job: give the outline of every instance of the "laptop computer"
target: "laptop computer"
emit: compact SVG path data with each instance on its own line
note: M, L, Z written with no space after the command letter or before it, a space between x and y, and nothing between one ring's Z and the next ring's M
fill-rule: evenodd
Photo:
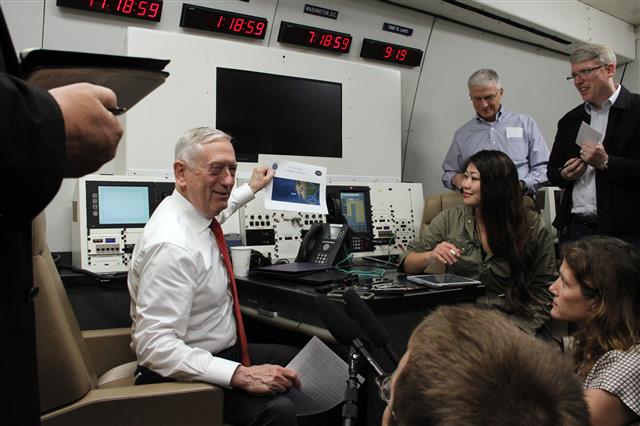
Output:
M251 272L263 273L267 274L272 273L282 275L282 274L297 275L303 275L311 272L335 269L334 267L311 262L289 262L291 263L276 264L253 269Z

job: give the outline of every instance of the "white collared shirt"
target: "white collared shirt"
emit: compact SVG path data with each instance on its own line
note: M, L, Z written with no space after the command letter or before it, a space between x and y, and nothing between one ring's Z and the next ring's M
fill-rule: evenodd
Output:
M597 205L595 175L595 169L588 164L585 173L575 182L572 194L572 213L587 217L593 217L597 216ZM605 136L607 127L610 108L615 102L620 92L620 84L609 99L605 101L599 111L593 108L591 104L585 104L585 110L591 117L589 125L602 134L602 139L597 143L601 144Z
M131 300L130 313L132 320L132 349L136 354L138 363L165 377L170 377L183 381L202 381L228 387L232 376L239 364L212 355L236 344L236 330L232 297L228 288L228 275L210 226L212 219L204 216L175 189L173 194L162 201L145 227L141 237L133 252L128 279L128 284ZM227 208L217 218L221 222L255 196L248 184L232 191Z

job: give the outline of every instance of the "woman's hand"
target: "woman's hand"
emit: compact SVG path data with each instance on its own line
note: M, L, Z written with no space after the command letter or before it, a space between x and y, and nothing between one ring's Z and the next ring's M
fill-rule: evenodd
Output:
M453 244L447 241L443 241L436 246L431 252L432 258L444 264L451 265L457 262L462 252Z

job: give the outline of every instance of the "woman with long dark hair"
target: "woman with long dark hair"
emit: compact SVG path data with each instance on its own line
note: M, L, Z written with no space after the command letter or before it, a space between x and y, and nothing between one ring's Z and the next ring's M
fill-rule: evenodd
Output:
M462 186L464 204L441 212L420 236L418 240L409 244L400 268L410 273L420 273L434 261L446 264L447 273L478 279L486 286L487 293L476 302L496 307L506 313L518 326L530 334L545 333L542 329L548 323L551 295L547 289L548 282L555 276L555 253L552 237L539 215L524 206L516 167L507 155L499 151L480 151L468 159Z
M551 285L550 290L554 297L551 312L552 317L574 323L579 331L566 349L573 352L576 372L584 380L583 387L591 416L591 426L640 425L640 252L627 243L614 237L591 236L563 246L563 258L559 278Z

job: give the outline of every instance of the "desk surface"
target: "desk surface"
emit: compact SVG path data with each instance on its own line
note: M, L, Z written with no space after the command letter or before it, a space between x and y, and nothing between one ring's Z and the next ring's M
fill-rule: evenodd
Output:
M324 338L330 338L321 320L313 308L314 300L320 293L311 285L260 276L251 276L246 278L236 278L240 301L245 313L257 319L290 329L297 328L300 332L317 335ZM411 319L406 326L410 328L409 333L420 320L439 304L446 304L471 302L484 293L484 286L469 286L463 288L441 289L437 290L426 288L405 293L401 295L377 296L365 301L374 313L381 318L381 321L389 323L391 329L398 319L408 315ZM389 270L385 275L402 285L407 283L405 275ZM343 299L334 299L337 303L344 304ZM408 338L407 330L403 330L402 334Z

